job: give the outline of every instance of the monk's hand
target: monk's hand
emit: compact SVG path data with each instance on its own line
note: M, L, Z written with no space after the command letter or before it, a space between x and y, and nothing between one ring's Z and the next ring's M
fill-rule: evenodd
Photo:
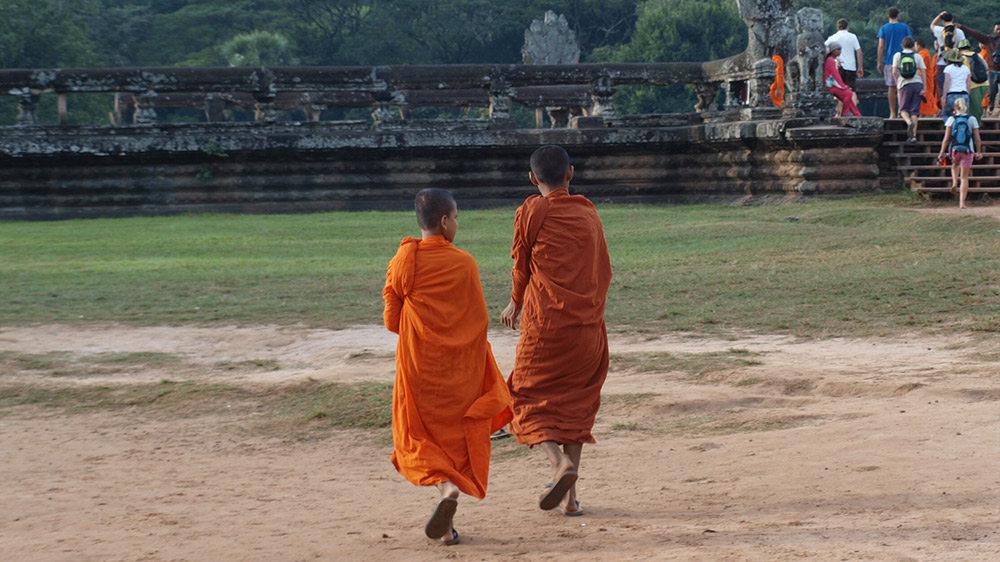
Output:
M501 312L501 320L504 325L515 330L520 312L520 307L516 306L514 302L511 300L505 309Z

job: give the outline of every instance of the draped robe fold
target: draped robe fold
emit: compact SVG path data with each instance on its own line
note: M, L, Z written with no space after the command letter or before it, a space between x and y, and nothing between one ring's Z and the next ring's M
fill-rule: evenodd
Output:
M416 485L434 485L450 480L464 493L483 499L486 493L491 449L490 434L506 425L511 417L509 392L487 340L489 318L476 263L470 254L455 247L442 236L433 236L423 240L405 238L389 265L383 295L385 303L383 318L388 329L399 334L396 356L396 374L392 403L394 451L390 460L405 478Z
M508 380L514 407L514 418L510 427L520 443L531 446L546 441L561 443L594 443L591 431L600 403L600 393L608 371L609 353L604 314L606 297L612 276L610 260L600 219L593 204L584 197L561 188L546 195L529 197L517 211L512 249L512 301L521 308L520 338L517 348L514 368Z
M924 116L933 116L939 113L940 109L939 104L939 96L936 79L937 73L937 63L936 54L933 59L928 50L923 48L919 53L924 61L926 69L925 70L927 82L924 86L925 92L924 99L921 103L920 115Z

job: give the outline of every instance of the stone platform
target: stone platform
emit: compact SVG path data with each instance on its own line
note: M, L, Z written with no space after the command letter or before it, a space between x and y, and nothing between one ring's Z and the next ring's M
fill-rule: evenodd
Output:
M451 190L463 208L516 204L536 191L527 179L527 157L541 144L558 144L567 148L577 169L573 190L604 202L668 202L778 200L808 196L838 196L879 190L878 146L882 138L882 119L872 118L821 120L811 118L726 121L723 115L702 115L698 124L676 116L649 116L613 122L599 128L547 129L499 129L471 124L445 130L401 126L372 131L363 123L339 122L283 123L214 123L113 127L8 127L0 139L0 219L48 219L213 212L259 213L375 209L410 209L415 192L429 186Z

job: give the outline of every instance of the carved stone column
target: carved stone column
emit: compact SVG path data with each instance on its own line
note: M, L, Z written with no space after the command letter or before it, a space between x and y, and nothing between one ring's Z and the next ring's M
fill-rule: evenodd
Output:
M496 127L507 128L512 126L513 122L510 115L511 109L512 87L505 77L498 75L491 76L489 92L490 98L489 114L492 126Z
M133 121L135 124L142 125L155 124L157 120L155 105L157 94L154 90L149 90L135 97L135 111Z
M836 100L824 87L823 80L825 49L824 40L822 32L823 16L820 10L812 8L802 8L793 15L797 32L796 41L796 55L786 64L787 76L786 84L790 87L783 108L784 117L814 117L827 118L833 116Z
M551 128L569 128L570 108L566 107L545 107L546 111L550 120Z
M613 103L613 97L617 89L608 75L604 74L595 81L591 87L591 93L593 97L593 105L589 115L594 116L599 116L605 119L613 118L615 115L615 111Z
M375 110L370 114L377 129L381 124L396 121L400 118L399 113L392 109L394 98L393 94L390 90L387 84L386 89L373 94L376 104Z
M222 120L224 109L225 111L225 102L215 93L205 96L205 111L207 122L218 122Z
M256 101L255 114L255 122L261 122L272 123L277 120L277 109L275 105L275 100L277 96L277 87L274 82L274 78L273 74L269 69L262 67L257 70L259 85L258 90L252 93Z
M259 122L274 123L277 119L277 110L274 103L274 97L271 98L257 99L257 104L255 108L255 121Z
M19 113L17 119L17 126L33 126L38 124L35 108L39 99L39 95L31 91L28 87L13 91L15 97L17 101Z
M371 115L373 120L377 125L384 122L394 121L398 119L398 113L392 110L391 104L387 102L378 102L376 108Z
M749 85L750 89L750 99L749 104L752 108L763 107L773 107L773 102L770 97L770 87L776 77L777 64L773 61L769 59L763 59L756 62L753 69L754 73Z
M716 99L719 89L719 83L700 83L695 85L695 89L698 101L694 108L697 113L716 111L718 110Z

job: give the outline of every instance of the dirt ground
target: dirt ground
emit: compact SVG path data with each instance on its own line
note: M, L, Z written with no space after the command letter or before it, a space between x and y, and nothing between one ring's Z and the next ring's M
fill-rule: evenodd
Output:
M750 336L732 339L611 334L613 361L596 427L597 445L585 447L579 486L585 516L574 519L536 509L536 498L549 473L540 450L527 452L507 440L497 442L488 496L482 502L463 496L455 522L464 543L446 548L423 537L422 525L434 502L435 492L408 484L391 468L385 431L339 430L314 440L283 439L251 430L252 411L192 416L153 415L143 410L78 412L19 405L0 409L0 560L65 561L539 560L819 561L900 561L1000 560L1000 428L999 341L919 336L889 339L802 341L787 337ZM88 385L176 379L276 386L311 378L326 381L392 381L394 336L376 326L334 331L286 327L45 327L0 329L0 352L81 356L111 352L155 352L182 356L189 367L179 375L169 366L148 366L110 374L60 375L8 369L0 382L45 385ZM502 370L510 370L516 341L512 332L495 332L491 339ZM212 364L269 360L276 370L220 370Z

